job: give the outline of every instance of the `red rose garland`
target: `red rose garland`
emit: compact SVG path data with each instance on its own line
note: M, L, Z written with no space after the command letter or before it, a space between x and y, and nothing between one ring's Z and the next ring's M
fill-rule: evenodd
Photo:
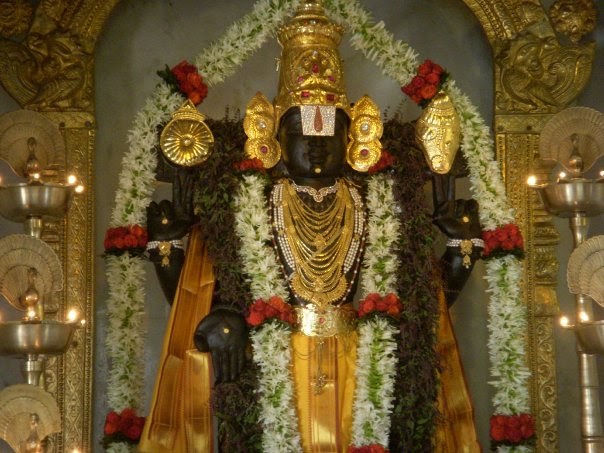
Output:
M486 259L503 256L509 254L513 254L520 258L524 256L524 249L523 238L519 228L516 224L508 224L493 230L483 231L482 238L485 243L483 251L483 258Z
M386 150L382 150L380 157L377 163L372 166L368 169L368 174L374 174L384 170L392 166L396 162L396 158Z
M256 158L252 158L250 159L246 159L242 161L233 164L235 170L239 172L252 171L264 171L265 169L263 163L260 159Z
M112 442L125 442L135 444L139 442L145 422L145 417L137 416L135 411L131 408L127 408L118 413L112 411L107 414L104 427L104 437L102 441L103 448L108 448Z
M383 297L379 294L375 293L370 293L359 303L358 314L359 318L363 318L373 314L378 314L387 315L396 318L400 316L402 309L402 304L397 296L391 293Z
M412 81L400 89L421 107L425 107L429 102L438 92L448 77L448 73L439 65L428 59L423 62L418 68L417 75L413 77Z
M530 414L521 414L519 415L493 415L490 420L490 436L494 447L501 445L513 445L526 444L530 445L534 442L535 431L534 420Z
M132 225L110 228L106 232L104 242L105 254L110 255L120 255L123 253L129 252L135 254L140 254L144 251L148 241L148 238L146 229L137 224Z
M294 324L296 319L295 313L291 305L287 304L281 297L273 296L266 301L263 299L256 300L250 307L248 316L246 318L248 325L252 327L257 327L270 320L275 319L284 322L290 326Z
M171 87L174 92L179 92L188 97L194 105L198 105L207 97L208 91L207 85L203 82L203 78L198 72L196 67L184 60L171 69L167 65L163 71L158 71L157 74Z

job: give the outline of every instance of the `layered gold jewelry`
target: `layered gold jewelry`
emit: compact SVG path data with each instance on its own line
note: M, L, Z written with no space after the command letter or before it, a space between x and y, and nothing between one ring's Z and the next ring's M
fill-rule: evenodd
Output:
M312 189L304 190L287 180L283 180L274 186L271 199L273 219L277 246L291 272L288 278L288 283L295 296L322 309L331 304L343 301L349 293L356 274L365 231L365 220L362 199L356 188L347 184L344 180L338 180L336 189L327 189L334 195L329 202L324 198L315 206L308 205L299 195L297 191L312 193ZM354 269L352 277L346 275Z

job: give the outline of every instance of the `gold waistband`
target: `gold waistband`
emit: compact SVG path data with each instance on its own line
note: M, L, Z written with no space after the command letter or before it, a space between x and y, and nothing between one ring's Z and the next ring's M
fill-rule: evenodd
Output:
M314 305L310 304L303 307L294 307L297 315L297 320L294 329L302 333L307 336L318 337L330 337L350 332L356 328L357 318L356 310L349 304L338 306L328 306L324 309L320 309Z

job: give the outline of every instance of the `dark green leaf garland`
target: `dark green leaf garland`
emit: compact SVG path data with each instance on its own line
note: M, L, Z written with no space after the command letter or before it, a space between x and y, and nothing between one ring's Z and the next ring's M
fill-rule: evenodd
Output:
M414 126L409 123L403 123L396 119L390 119L384 126L382 146L397 158L392 172L395 177L394 196L401 208L400 217L402 228L398 254L400 267L397 282L398 293L404 305L400 324L399 363L395 385L396 403L393 411L390 444L390 452L432 452L437 409L436 405L438 382L437 372L438 362L436 351L436 330L438 319L438 288L434 281L433 256L432 248L434 231L423 190L429 178L423 154L416 146L414 140Z
M422 152L413 145L413 125L392 118L384 126L383 146L398 159L391 171L395 177L394 194L401 207L402 238L398 253L400 265L397 287L405 308L400 325L399 364L395 386L396 401L392 417L390 451L427 452L432 450L432 441L437 413L436 405L437 387L436 327L438 319L437 288L433 281L433 229L422 189L428 178ZM251 300L251 294L237 252L242 244L234 229L233 196L237 192L240 176L234 172L233 164L245 159L243 148L245 137L241 120L228 118L218 121L207 121L215 137L214 152L201 168L197 204L202 220L203 229L216 270L216 277L219 282L218 297L221 303L244 309ZM219 430L221 443L238 451L261 451L261 430L258 424L258 408L254 392L256 376L251 364L239 381L239 389L235 398L233 384L218 385L212 402L217 416L222 421ZM352 177L363 186L365 178L357 174Z

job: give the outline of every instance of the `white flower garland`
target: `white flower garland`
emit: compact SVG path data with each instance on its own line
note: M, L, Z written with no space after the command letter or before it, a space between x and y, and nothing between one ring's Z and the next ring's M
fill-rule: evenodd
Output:
M262 437L263 451L276 451L290 452L300 451L300 440L295 406L294 387L290 371L291 367L290 334L289 330L274 323L265 323L260 327L253 330L250 336L254 353L253 357L259 368L259 388L261 411L260 419L264 427ZM254 299L268 300L271 296L278 296L287 301L288 296L287 288L274 250L268 246L272 237L270 229L271 223L264 191L266 183L262 177L254 174L244 176L235 198L235 230L241 238L241 246L239 256L243 264L243 270L247 276Z
M487 267L487 279L491 293L489 331L500 339L504 338L514 348L516 360L509 362L500 358L501 352L489 341L489 348L495 387L522 389L516 392L498 392L494 401L495 411L502 414L519 413L525 410L528 392L528 372L523 345L508 340L512 337L509 331L520 332L526 325L526 309L520 300L519 288L521 275L514 258L504 259L492 260ZM169 87L162 82L136 117L129 138L130 146L122 161L122 169L110 226L144 223L146 207L151 200L156 162L152 151L157 144L156 128L168 119L184 100L183 95L171 93ZM445 85L461 116L462 128L462 151L467 159L474 196L481 205L480 218L486 229L490 230L514 221L513 211L508 205L497 162L491 159L492 141L488 128L468 98L450 81ZM294 11L299 0L260 0L255 3L252 12L231 26L222 38L203 52L193 61L209 85L218 83L234 72L237 67L274 32L282 21ZM382 22L377 22L354 0L325 0L326 8L335 20L348 26L352 32L351 43L380 67L384 73L404 85L411 81L418 64L417 53L405 43L394 39ZM140 272L130 275L120 266L107 265L107 273L110 295L107 303L109 323L117 326L127 317L120 301L131 298L134 306L138 308L139 295L143 293L144 277ZM114 340L108 339L108 358L110 362L108 394L116 395L110 402L114 409L127 405L140 406L141 395L125 395L113 387L128 385L125 381L141 382L138 375L122 373L123 366L117 363L135 363L140 351L133 352L123 343L109 345ZM144 329L141 325L131 330L131 338L140 344L144 337ZM508 311L513 315L505 328L498 326L497 319ZM127 280L134 290L126 291L118 285ZM498 275L507 275L505 279L497 278ZM132 258L132 266L139 258ZM516 371L509 374L510 366Z
M356 385L353 406L352 444L357 447L375 444L388 448L391 422L390 415L394 402L394 393L397 359L396 353L397 349L396 335L399 331L387 320L380 317L375 317L367 321L362 321L358 329L359 337L357 352L357 362L355 371Z
M387 447L390 428L390 413L394 399L394 378L397 360L395 336L399 331L386 320L377 318L362 323L359 329L356 375L357 382L353 404L353 444L359 446L377 443ZM259 387L264 451L300 451L300 446L291 372L290 334L288 330L273 323L266 323L251 333L254 358L260 369ZM235 197L235 229L242 241L239 255L251 286L253 297L267 299L275 294L287 300L288 294L275 252L269 245L271 237L268 207L265 197L266 179L253 174L244 176ZM370 178L367 198L368 220L368 235L366 254L371 264L363 262L364 291L385 293L380 290L395 291L397 263L391 255L395 250L394 245L400 236L400 225L393 211L395 204L392 192L392 179L382 174Z
M361 272L360 281L363 297L371 293L377 293L383 295L396 292L396 274L398 267L398 262L394 253L397 251L395 247L400 235L400 223L395 213L396 205L392 190L394 180L385 175L373 175L369 180L368 185L367 206L369 214L368 223L368 239L365 250L365 256L363 262L365 272Z

